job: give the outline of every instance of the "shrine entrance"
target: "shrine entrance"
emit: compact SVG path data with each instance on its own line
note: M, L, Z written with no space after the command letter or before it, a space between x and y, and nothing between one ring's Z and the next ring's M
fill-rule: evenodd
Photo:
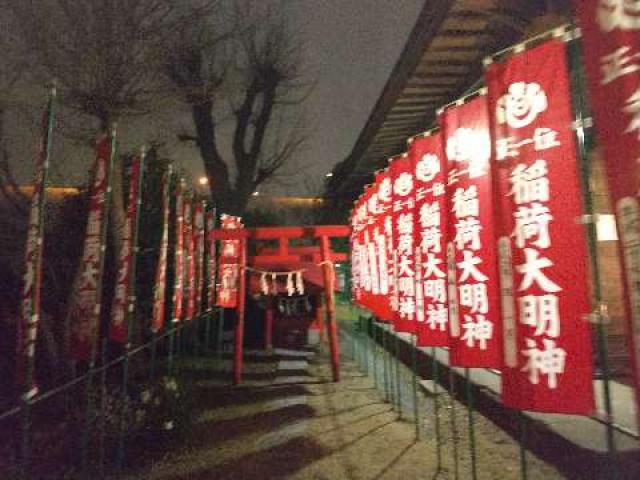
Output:
M221 268L218 283L218 305L237 308L237 318L235 326L233 376L233 384L241 384L242 374L247 294L255 298L263 314L264 346L267 350L298 337L298 341L311 330L323 338L325 327L330 346L333 380L337 382L340 378L340 365L334 294L338 287L335 274L335 263L347 260L347 254L334 252L331 247L331 238L347 238L350 234L349 226L266 227L251 229L244 229L239 222L227 222L223 219L222 228L211 231L211 241L220 241ZM300 245L290 245L290 241L297 241Z

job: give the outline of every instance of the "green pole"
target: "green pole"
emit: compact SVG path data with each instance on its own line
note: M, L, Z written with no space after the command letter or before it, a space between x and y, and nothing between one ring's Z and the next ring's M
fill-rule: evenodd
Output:
M118 446L117 463L116 468L119 470L123 468L125 459L126 441L126 437L128 432L129 408L128 384L129 382L129 364L131 348L131 344L133 337L132 333L136 312L136 288L137 260L139 248L139 227L140 223L142 195L141 194L143 183L146 150L142 147L139 158L140 169L137 181L137 186L135 202L136 206L132 236L132 256L128 281L128 288L129 296L127 306L127 338L125 346L125 353L123 362L122 385L122 403L123 407L120 419L119 441Z
M451 404L450 413L450 427L452 439L452 453L454 461L454 476L455 480L459 479L458 449L458 437L455 407L455 379L453 367L449 366L449 391Z
M417 379L417 334L412 334L413 344L411 349L412 365L412 380L413 400L413 404L415 427L415 431L416 439L419 440L421 435L421 431L420 424L421 423L420 416L418 396Z
M108 342L106 338L102 339L101 358L100 390L100 421L98 426L99 428L99 441L98 454L99 458L98 463L100 475L100 479L104 477L105 465L105 428L106 406L107 385L106 384L107 368L104 367L107 365L107 354Z
M97 348L98 331L99 327L102 296L102 286L105 261L107 232L112 193L111 182L115 160L117 153L117 132L114 124L111 131L111 135L110 158L108 159L107 174L107 186L103 206L103 216L100 233L100 250L98 262L98 266L96 286L96 300L95 323L91 325L90 342L90 355L88 371L86 375L85 392L85 414L81 445L81 463L82 471L86 471L88 464L88 455L90 427L94 408L93 401L93 381Z
M439 397L438 386L439 378L438 363L436 359L436 351L435 347L432 347L432 372L433 384L434 406L434 419L436 442L436 454L437 458L436 475L441 471L442 465L441 439L439 409Z
M373 368L374 386L377 391L379 387L378 374L377 362L378 350L378 345L376 340L375 329L375 324L374 317L370 317L368 326L369 334L369 340L371 344L373 352Z
M382 357L383 365L383 374L384 390L385 402L390 402L390 393L388 365L388 358L387 343L386 328L380 327L382 349L383 359Z
M518 411L516 413L518 419L519 431L519 452L520 468L521 480L527 480L528 476L527 460L526 453L526 418L522 412Z
M476 451L475 437L474 418L473 411L474 405L473 388L470 377L470 368L465 368L466 391L467 401L468 425L469 448L471 464L471 479L476 480L477 478Z
M151 346L150 357L150 373L149 378L151 382L155 381L156 373L157 351L157 332L153 331L152 334Z
M218 329L216 339L217 344L216 347L217 359L221 361L223 354L223 345L224 323L224 308L220 307L219 310Z
M21 357L19 361L26 361L24 375L23 393L21 399L22 415L20 457L20 478L28 478L30 474L30 460L31 398L36 394L36 387L34 383L36 335L40 312L40 304L42 251L44 232L44 210L46 202L46 190L53 140L53 126L56 91L55 86L49 89L43 125L46 137L43 141L42 150L38 152L39 156L36 177L34 187L34 199L37 205L37 218L29 220L31 229L31 222L35 219L35 243L26 248L33 251L31 258L26 258L27 272L31 272L30 278L25 283L29 282L31 286L29 294L29 304L26 317L21 320L24 329L20 340L23 348L20 352Z
M601 364L603 388L603 400L606 416L605 422L606 428L605 435L611 466L611 479L620 479L617 448L614 434L613 417L613 410L611 397L610 372L607 334L603 322L602 280L600 274L600 269L597 246L597 231L595 221L591 221L586 226L588 246L593 280L593 294L598 320L595 326L597 339L597 354ZM584 76L582 72L581 52L579 42L572 40L568 45L569 63L573 72L572 78L575 84L573 90L577 93L573 95L578 157L581 168L583 198L585 213L594 220L594 210L593 192L590 181L591 171L591 166L587 152L585 131L586 127L586 113Z
M395 356L395 365L396 387L396 396L398 408L398 418L401 419L403 414L402 407L402 395L400 363L400 342L398 332L394 336Z

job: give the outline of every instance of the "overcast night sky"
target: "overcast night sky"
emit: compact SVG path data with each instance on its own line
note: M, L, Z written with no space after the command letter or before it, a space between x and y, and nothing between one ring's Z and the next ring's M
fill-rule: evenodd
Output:
M304 70L309 81L315 80L315 87L304 104L308 138L307 148L295 163L295 171L304 173L285 185L277 184L263 187L263 192L294 195L306 194L321 187L326 173L349 154L403 48L420 10L425 0L288 0L286 14L293 29L299 30L304 43ZM195 178L204 172L197 150L193 146L179 145L175 142L175 130L192 130L190 115L184 106L169 106L160 117L151 122L144 118L121 121L119 125L119 138L123 149L131 149L150 136L165 143L163 153L193 172ZM59 131L54 138L56 150L53 160L53 183L76 184L85 182L92 155L89 149L72 146L72 141ZM23 161L25 157L31 157L36 136L37 114L32 113L30 122L17 120L7 127L8 131L13 127L13 150L18 153L11 161L20 182L30 182L33 163ZM41 90L29 87L15 93L15 102L19 104L41 105ZM25 122L31 127L29 134L25 135Z

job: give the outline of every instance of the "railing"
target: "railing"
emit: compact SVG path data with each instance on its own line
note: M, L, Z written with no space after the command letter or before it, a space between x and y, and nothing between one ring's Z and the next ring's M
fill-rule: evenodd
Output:
M627 455L615 450L588 450L579 445L573 445L537 416L533 418L523 412L511 410L501 405L499 395L482 386L470 370L450 367L446 361L438 355L435 348L418 348L410 341L393 332L392 328L369 315L350 309L354 320L341 322L341 329L346 346L345 353L353 359L361 371L372 378L374 386L399 417L414 421L416 440L428 438L433 441L436 451L436 476L445 469L455 479L475 479L483 476L483 464L479 460L481 452L476 444L477 426L483 416L498 426L516 442L519 451L517 459L520 479L525 479L536 474L531 463L533 457L541 457L572 478L637 478L638 468L635 458L640 449L638 438L614 423L612 418L594 418L585 421L608 423L599 429L603 445L608 445L604 438L612 429L619 444L627 444ZM558 454L549 453L552 444L558 445ZM425 389L426 397L419 392Z
M164 432L169 435L177 428L172 417L180 414L179 382L174 378L177 359L184 355L215 355L221 359L224 322L223 309L212 309L192 319L171 325L163 333L155 334L149 341L131 348L124 347L123 353L109 359L106 339L95 364L89 365L82 374L70 374L71 379L60 385L30 397L22 396L12 408L0 413L0 478L10 479L87 477L122 470L127 464L133 437L145 437L155 443Z

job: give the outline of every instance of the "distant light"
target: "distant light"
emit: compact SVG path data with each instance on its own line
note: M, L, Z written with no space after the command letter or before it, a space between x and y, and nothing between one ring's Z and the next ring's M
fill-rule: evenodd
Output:
M208 178L205 176L203 176L199 178L199 184L202 185L207 185L209 182Z
M612 214L598 214L597 217L596 227L597 237L598 241L614 241L618 240L615 216Z
M341 264L340 263L336 263L335 266L336 268L340 268L341 266Z
M252 196L258 196L259 194L259 192L258 191L254 191L252 194Z
M327 178L333 177L333 172L330 172L325 175Z

